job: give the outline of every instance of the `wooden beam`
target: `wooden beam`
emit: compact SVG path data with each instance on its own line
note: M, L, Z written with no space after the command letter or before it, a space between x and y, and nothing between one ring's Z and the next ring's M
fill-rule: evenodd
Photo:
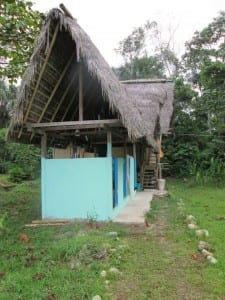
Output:
M72 98L69 104L66 109L62 118L61 121L65 121L64 120L72 105L73 104L77 94L77 89L76 89Z
M126 157L128 153L127 144L127 137L124 143L124 156Z
M80 61L79 66L79 121L82 121L83 119L83 78L82 65Z
M106 125L110 127L118 127L122 126L121 121L117 119L107 119L103 120L95 120L75 121L57 122L37 123L27 123L26 125L28 129L31 128L37 128L42 129L45 131L57 131L78 129L87 128L98 128L102 127L103 129L105 125Z
M74 81L74 76L68 85L61 98L56 108L52 117L51 118L50 122L52 122L55 118L64 100L66 96Z
M44 158L46 158L47 154L47 135L48 134L44 133L41 138L41 156Z
M29 102L29 104L23 121L26 122L27 119L33 102L39 87L43 73L45 72L46 66L47 66L50 55L56 40L59 28L59 24L57 24L57 25L54 32L53 37L51 41L50 45L48 49L47 54L45 58L44 63L41 68L36 85L31 98ZM22 128L21 127L18 137L19 139L22 133Z
M133 143L133 156L136 161L136 145L137 144Z
M97 130L95 129L97 128L93 128L93 130L88 129L86 130L80 130L79 133L80 136L85 135L89 136L98 135L99 137L99 131ZM61 133L61 136L70 137L75 135L74 131L70 131L70 132ZM105 136L106 133L107 132L103 129L101 132L102 137L104 133Z
M60 7L63 11L66 16L71 18L74 19L72 15L68 9L67 9L63 3L62 3L59 5Z
M66 117L66 116L68 113L76 97L76 92L75 92L68 106L67 107L61 120L63 122Z
M112 133L109 129L107 132L107 157L112 157Z
M101 141L97 142L92 142L92 145L105 145L106 143L106 141ZM113 144L115 145L116 144L122 144L123 146L124 142L123 141L117 140L113 140Z
M68 61L63 71L54 88L48 100L45 105L39 118L37 122L39 123L42 119L49 105L57 90L60 84L72 61L75 54L75 52L74 52L70 59ZM33 138L33 135L32 133L30 140L34 139Z
M84 90L83 92L83 99L84 97L87 93L88 93L89 89L91 86L91 79L86 86L85 92ZM78 111L79 107L79 104L74 111L73 115L72 113L71 121L73 121ZM86 100L86 104L85 106L86 108L88 104L89 102L89 101L87 102ZM78 92L79 90L79 83L78 85ZM79 99L79 96L78 97Z

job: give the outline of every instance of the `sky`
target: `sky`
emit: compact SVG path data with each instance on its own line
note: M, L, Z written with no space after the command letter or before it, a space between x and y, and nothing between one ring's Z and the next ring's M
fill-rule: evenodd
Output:
M114 50L118 47L118 43L129 35L135 27L143 26L147 20L153 21L157 22L162 33L162 39L167 41L171 31L173 35L175 53L179 56L184 52L184 43L191 39L196 30L200 31L205 27L217 16L219 11L225 10L225 0L190 0L186 1L178 0L60 0L34 0L34 8L42 12L47 12L52 8L59 7L59 3L63 3L77 20L79 24L86 32L90 37L110 66L118 67L124 62L118 53Z

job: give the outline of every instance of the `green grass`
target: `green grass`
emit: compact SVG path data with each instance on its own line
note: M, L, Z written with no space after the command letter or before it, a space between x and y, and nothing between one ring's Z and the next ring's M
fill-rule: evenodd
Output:
M98 294L104 299L133 300L164 299L168 300L189 299L202 299L206 300L225 299L225 288L224 283L225 271L224 267L225 263L224 251L225 247L224 232L225 220L217 218L225 215L225 206L224 195L225 189L212 186L195 186L179 181L169 181L169 187L171 196L153 201L151 211L147 215L151 226L115 225L110 222L106 223L98 223L92 220L56 227L25 228L24 225L35 219L40 219L40 180L21 183L9 191L0 190L0 220L4 217L3 226L0 230L0 300L21 299L25 300L56 299L64 300L77 299L89 299ZM218 261L217 265L212 265L206 261L197 250L198 241L193 231L188 230L184 218L178 211L178 204L181 198L184 204L184 215L191 214L195 216L200 227L208 230L210 235L207 239ZM117 231L119 238L106 236L109 231ZM121 272L117 274L108 272L111 267L115 267ZM21 240L22 232L29 238L28 242ZM103 269L107 272L106 278L99 275ZM0 177L0 181L7 183L7 177Z
M182 199L184 206L184 214L187 215L192 214L196 219L198 227L209 231L209 237L201 237L200 239L208 242L215 257L218 261L217 265L212 265L198 256L197 261L194 261L194 267L187 269L187 280L194 286L200 288L204 291L205 297L204 299L225 299L225 267L225 258L224 254L225 244L224 234L225 230L225 188L212 185L194 185L190 182L172 181L170 183L171 201L170 207L174 212L177 207L177 202ZM175 231L171 235L171 239L177 243L179 249L185 248L184 243L188 246L182 251L191 254L191 250L197 254L196 248L199 240L195 237L195 233L191 230L188 230L182 217L173 218L171 213L170 220L170 224L174 227Z

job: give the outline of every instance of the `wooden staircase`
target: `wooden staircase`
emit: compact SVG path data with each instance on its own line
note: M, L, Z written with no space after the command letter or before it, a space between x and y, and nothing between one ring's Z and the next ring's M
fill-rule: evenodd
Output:
M150 151L147 151L146 154L146 159L145 163L143 167L142 180L142 185L143 189L156 189L157 187L158 172L157 165L158 167L157 160L157 155L154 153Z

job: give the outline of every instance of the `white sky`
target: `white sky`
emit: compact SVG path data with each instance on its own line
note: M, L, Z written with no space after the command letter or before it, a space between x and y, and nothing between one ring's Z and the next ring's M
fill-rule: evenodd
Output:
M47 12L52 8L59 7L59 3L63 3L77 20L81 27L85 30L106 60L111 66L119 66L122 62L122 58L113 50L118 47L118 43L130 34L135 27L143 26L146 20L157 21L162 31L164 37L168 36L169 28L176 29L174 36L175 46L175 50L178 55L182 54L184 50L184 42L191 39L196 30L201 30L211 22L213 18L217 16L219 11L225 10L225 0L75 0L34 0L35 3L34 8L40 11Z

